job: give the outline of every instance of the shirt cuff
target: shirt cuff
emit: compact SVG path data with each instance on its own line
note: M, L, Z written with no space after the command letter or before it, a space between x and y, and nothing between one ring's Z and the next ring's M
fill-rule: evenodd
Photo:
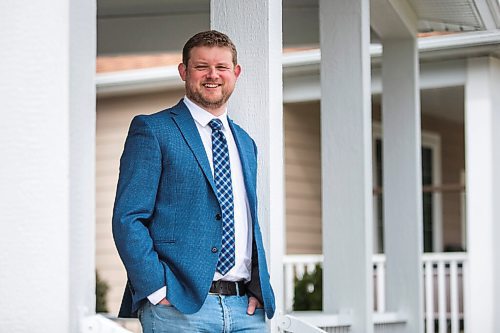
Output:
M150 302L154 305L158 304L163 298L166 298L166 286L164 286L151 294L148 296L147 297Z

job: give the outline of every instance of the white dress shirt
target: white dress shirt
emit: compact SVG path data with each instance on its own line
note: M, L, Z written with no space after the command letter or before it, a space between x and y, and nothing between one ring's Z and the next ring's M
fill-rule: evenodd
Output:
M216 117L207 111L203 109L190 100L185 96L184 101L194 119L197 128L203 143L212 172L212 177L214 173L212 147L212 129L208 124L212 119L216 118L220 119L223 125L222 131L227 141L230 161L234 208L235 244L235 264L224 276L216 271L213 280L238 281L249 282L251 271L252 235L251 214L249 208L248 199L244 182L243 172L237 146L228 122L227 115L227 110L221 115ZM166 287L165 286L147 297L151 303L156 304L166 297Z

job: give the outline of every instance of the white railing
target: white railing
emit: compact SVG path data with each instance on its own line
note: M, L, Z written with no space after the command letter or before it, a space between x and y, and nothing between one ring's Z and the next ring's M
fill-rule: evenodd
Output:
M425 301L424 305L426 322L426 332L446 333L448 325L451 329L451 333L461 332L460 321L465 320L464 309L464 294L467 269L467 253L427 253L422 255ZM323 264L323 255L287 255L284 259L284 276L285 298L284 302L286 311L291 312L293 308L294 290L294 277L301 279L306 272L313 273L316 264ZM380 314L386 313L385 296L385 255L373 255L374 279L374 312ZM434 327L436 319L438 324L436 332Z
M433 332L436 318L438 322L438 333L447 333L448 322L451 329L451 333L457 333L461 331L460 324L461 319L466 320L464 312L464 294L467 277L467 257L466 253L431 253L423 255L424 275L425 305L426 329L427 332Z
M281 330L286 333L346 333L350 332L352 319L350 313L331 314L318 311L301 311L279 317L279 326ZM396 313L374 313L373 317L374 333L386 333L402 331L405 325L407 320L403 315Z
M132 333L132 332L122 327L112 320L100 314L94 314L96 315L89 316L82 319L80 323L80 327L79 332L82 333Z

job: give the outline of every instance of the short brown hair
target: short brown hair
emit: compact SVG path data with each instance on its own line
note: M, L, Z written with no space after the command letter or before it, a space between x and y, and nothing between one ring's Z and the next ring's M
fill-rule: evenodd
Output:
M215 30L206 31L200 32L191 37L186 43L183 48L182 55L182 62L186 67L190 58L190 51L195 47L205 46L208 47L225 47L229 48L232 54L232 60L234 65L238 64L237 63L237 52L236 48L234 44L227 35Z

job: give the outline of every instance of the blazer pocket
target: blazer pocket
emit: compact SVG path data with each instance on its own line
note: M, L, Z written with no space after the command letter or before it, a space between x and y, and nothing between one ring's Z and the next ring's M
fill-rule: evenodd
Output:
M168 240L154 240L153 243L156 244L171 244L176 243L176 240L172 239Z

